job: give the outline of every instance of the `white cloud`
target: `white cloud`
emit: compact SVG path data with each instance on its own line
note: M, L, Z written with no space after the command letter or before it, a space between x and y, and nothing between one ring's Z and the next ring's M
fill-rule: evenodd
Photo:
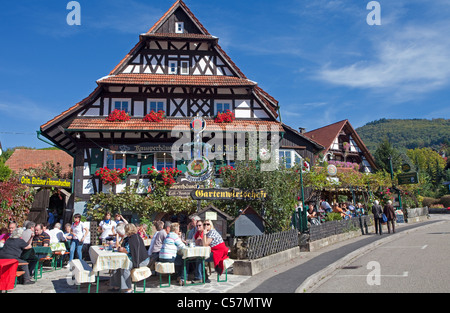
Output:
M366 89L383 92L395 92L397 96L402 95L423 93L436 90L448 84L450 80L450 39L447 35L450 30L450 25L420 26L411 25L397 30L389 35L385 33L386 38L376 37L373 41L374 52L371 59L356 62L350 65L338 67L325 66L317 73L317 78L335 85Z

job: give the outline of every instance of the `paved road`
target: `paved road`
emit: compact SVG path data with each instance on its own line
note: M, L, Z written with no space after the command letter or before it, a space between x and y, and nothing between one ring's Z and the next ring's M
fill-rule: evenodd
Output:
M324 280L310 292L319 293L332 293L351 290L355 293L371 293L382 292L393 293L397 292L408 293L436 293L449 292L450 282L449 260L450 256L450 220L427 227L422 227L416 231L407 234L387 243L383 244L335 271L331 276Z
M286 263L274 269L270 269L264 272L254 276L245 283L229 290L230 292L261 293L285 293L304 292L298 288L309 278L319 273L324 269L333 265L341 260L345 260L346 257L353 252L375 244L379 241L388 240L388 236L396 236L403 232L407 232L426 225L431 225L442 220L442 216L434 216L426 222L410 224L399 224L397 228L397 234L393 235L384 234L383 236L372 234L366 235L345 241L323 249L317 252L304 252L300 258Z

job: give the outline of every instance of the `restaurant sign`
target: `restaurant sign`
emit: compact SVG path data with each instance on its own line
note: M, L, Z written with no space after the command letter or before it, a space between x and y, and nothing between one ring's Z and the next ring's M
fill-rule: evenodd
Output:
M397 175L399 185L412 184L418 184L419 182L418 177L418 173L416 172L413 172L409 173L398 174L398 177Z
M172 148L172 143L140 143L142 144L130 145L121 145L113 144L109 145L109 149L112 153L129 154L137 154L141 153L143 154L147 153L166 152L170 152Z
M191 192L191 196L193 200L244 200L248 201L257 200L261 200L263 201L267 199L267 194L263 189L257 190L243 190L230 188L228 189L197 189Z
M196 189L198 184L196 182L192 182L181 176L180 175L177 179L176 184L175 184L168 189L166 194L169 196L175 196L185 198L190 198L190 193Z
M42 178L30 176L21 176L20 181L21 184L29 186L38 187L46 187L67 188L71 188L72 184L71 180L56 178Z

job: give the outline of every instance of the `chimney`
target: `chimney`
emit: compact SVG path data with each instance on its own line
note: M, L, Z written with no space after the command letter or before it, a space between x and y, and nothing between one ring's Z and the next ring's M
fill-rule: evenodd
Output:
M299 127L299 131L302 135L303 134L306 132L306 128Z

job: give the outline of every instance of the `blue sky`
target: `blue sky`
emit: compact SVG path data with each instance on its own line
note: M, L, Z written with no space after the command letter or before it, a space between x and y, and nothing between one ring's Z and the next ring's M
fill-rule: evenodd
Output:
M255 81L280 102L282 121L294 128L303 127L309 131L345 119L356 128L374 120L385 118L450 118L450 19L450 0L392 0L378 1L381 7L381 26L369 26L366 21L368 0L283 0L221 1L187 0L185 2L210 33L219 38L219 43L250 80ZM79 0L81 7L81 26L69 26L66 22L68 0L17 0L3 3L0 18L1 45L0 56L0 138L3 148L22 146L41 148L49 146L37 139L36 132L41 125L89 95L96 86L95 81L109 73L139 40L139 34L146 32L169 8L175 0Z

